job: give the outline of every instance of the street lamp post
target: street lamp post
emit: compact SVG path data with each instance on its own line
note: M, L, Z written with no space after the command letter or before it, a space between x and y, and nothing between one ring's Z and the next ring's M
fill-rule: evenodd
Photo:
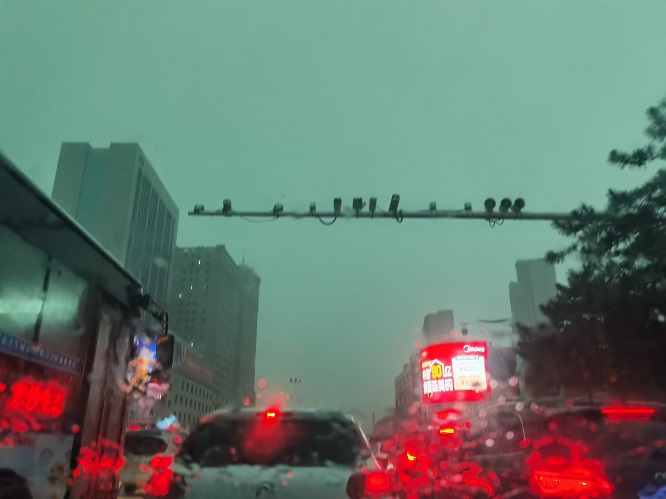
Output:
M298 378L290 378L290 382L293 386L293 389L292 394L294 398L295 399L297 387L302 381L302 379Z

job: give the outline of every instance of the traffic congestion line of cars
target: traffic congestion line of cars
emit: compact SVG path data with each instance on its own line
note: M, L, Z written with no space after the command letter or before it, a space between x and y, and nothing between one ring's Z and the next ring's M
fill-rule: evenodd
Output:
M398 432L374 450L355 419L341 412L309 409L288 410L243 408L217 411L205 416L186 438L148 432L129 432L126 447L128 465L123 473L122 491L147 497L198 499L221 497L232 499L269 498L364 499L368 498L431 499L504 497L539 498L590 498L594 497L637 498L645 488L658 474L666 471L666 422L664 408L656 404L602 406L589 403L550 408L521 402L482 407L463 418ZM132 490L131 483L146 484Z

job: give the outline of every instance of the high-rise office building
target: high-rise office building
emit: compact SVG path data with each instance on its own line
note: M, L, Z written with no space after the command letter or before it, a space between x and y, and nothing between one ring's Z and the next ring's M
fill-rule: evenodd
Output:
M433 314L427 314L424 320L423 329L427 345L434 344L447 340L455 328L453 312L452 310L443 310Z
M509 289L513 322L529 327L533 327L549 322L539 308L557 295L555 267L544 259L533 259L531 260L520 260L516 261L517 282L510 282Z
M164 305L168 296L169 271L173 253L175 249L179 212L178 208L138 144L134 143L113 143L107 148L93 148L89 143L62 143L52 195L53 199L73 217L135 276L157 303Z
M177 248L174 261L171 299L169 303L170 321L185 341L193 348L202 353L203 358L213 366L213 384L218 404L238 403L247 398L253 401L254 395L257 322L260 278L245 264L237 265L222 245L211 247Z

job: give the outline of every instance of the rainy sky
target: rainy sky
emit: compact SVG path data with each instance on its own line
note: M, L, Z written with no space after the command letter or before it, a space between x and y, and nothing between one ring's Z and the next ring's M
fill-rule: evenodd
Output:
M584 201L601 207L607 187L632 187L647 177L642 172L619 172L605 163L608 150L642 145L645 109L666 95L666 30L666 1L599 1L300 0L95 2L0 0L0 148L44 190L51 193L61 141L80 141L104 148L111 142L138 142L180 208L179 246L224 244L239 263L243 254L262 279L256 374L268 381L267 389L290 391L289 377L301 377L300 395L304 403L352 410L366 419L393 406L394 379L417 345L424 314L451 307L458 322L510 317L508 282L515 278L515 259L539 257L564 243L546 223L508 223L492 229L484 221L340 221L328 228L314 220L253 223L238 220L188 218L186 212L199 203L213 210L229 197L235 209L270 209L277 201L289 209L306 209L311 200L328 209L337 195L349 206L353 196L377 196L385 209L392 194L400 193L402 209L425 209L432 200L442 209L461 209L467 200L479 211L486 197L525 197L528 211L566 211ZM473 335L482 335L479 325L469 325Z

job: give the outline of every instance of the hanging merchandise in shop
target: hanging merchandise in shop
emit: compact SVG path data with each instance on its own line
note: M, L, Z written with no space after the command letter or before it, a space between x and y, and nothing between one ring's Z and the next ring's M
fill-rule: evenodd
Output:
M173 335L168 335L168 314L150 299L149 295L144 295L135 290L129 290L130 302L135 305L136 317L133 323L130 358L127 367L125 391L130 394L133 400L130 405L136 406L134 411L142 418L148 418L155 403L168 393L169 385L169 371L173 365L175 342ZM144 309L152 319L148 325L140 310Z

